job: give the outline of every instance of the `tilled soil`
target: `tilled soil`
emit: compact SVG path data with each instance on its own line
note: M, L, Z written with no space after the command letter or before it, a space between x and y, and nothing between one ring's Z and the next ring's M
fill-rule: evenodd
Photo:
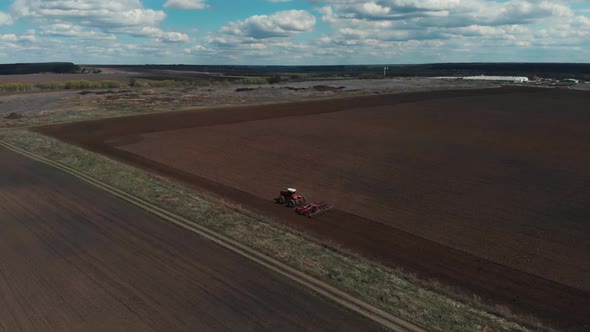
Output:
M532 313L564 327L588 327L590 302L590 229L588 204L590 197L589 113L583 107L590 99L588 93L578 91L533 89L496 89L475 91L453 91L353 98L311 102L149 115L50 127L41 131L184 182L242 204L319 238L380 260L476 293L493 303L505 304L519 312ZM278 191L285 186L295 186L309 199L333 202L340 210L311 222L269 202Z
M62 172L0 148L0 304L0 331L193 331L226 330L242 331L257 330L281 331L286 330L380 330L376 326L302 289L231 252L176 226L164 223L135 207L125 203L106 193L82 183Z

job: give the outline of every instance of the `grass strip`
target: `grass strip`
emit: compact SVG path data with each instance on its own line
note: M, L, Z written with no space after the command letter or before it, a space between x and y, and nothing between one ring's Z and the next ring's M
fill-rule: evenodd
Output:
M85 150L27 130L0 131L0 139L20 148L68 166L112 186L134 195L235 240L332 285L354 296L406 320L434 331L525 331L529 327L543 329L539 322L529 317L517 317L504 310L496 310L473 301L459 300L459 296L453 296L448 290L431 283L424 283L398 269L389 268L347 252L316 243L306 235L276 224L269 220L248 211L243 207L216 200L170 181Z
M62 123L104 118L122 116L151 113L173 111L178 110L173 108L160 106L148 105L130 105L126 106L118 105L101 105L94 108L88 108L82 107L77 110L62 110L38 112L26 112L22 113L23 117L16 119L5 119L0 116L0 129L12 129L35 126Z

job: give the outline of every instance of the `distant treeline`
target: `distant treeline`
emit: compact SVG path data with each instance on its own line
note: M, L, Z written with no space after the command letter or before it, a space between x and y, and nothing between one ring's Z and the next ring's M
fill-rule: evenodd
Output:
M194 73L184 78L180 72L203 72L203 77L212 77L211 73L221 74L220 79L239 79L244 76L271 76L275 74L286 75L302 75L307 78L314 77L332 77L336 76L345 77L374 78L383 77L383 67L389 67L388 76L392 77L457 76L484 75L504 75L533 76L557 78L564 78L569 77L590 80L590 63L443 63L431 64L405 65L394 64L390 65L344 65L322 66L254 66L212 65L102 65L94 67L106 68L129 69L139 72L143 72L146 77L151 74L157 79L177 78L183 80L192 80L196 78ZM78 73L83 70L80 66L66 62L55 62L51 63L32 63L0 64L0 75L34 74L41 73ZM164 73L165 70L172 70L176 73Z
M536 76L542 77L561 78L571 77L585 79L590 79L590 64L562 63L440 63L436 64L402 65L395 64L391 65L386 64L380 65L346 65L324 66L254 66L190 65L115 65L97 66L95 67L130 69L140 72L150 72L163 70L186 71L194 71L239 76L268 76L274 74L303 74L309 77L325 77L334 76L370 78L383 76L383 70L385 66L389 67L388 76L418 77L437 76L501 75Z
M207 73L206 77L212 74L219 74L227 76L233 76L237 79L242 76L270 76L274 74L305 74L309 76L358 76L358 74L364 73L372 67L376 68L379 67L383 71L383 66L348 66L344 65L324 66L255 66L233 65L98 65L89 67L121 69L153 74L157 71L169 70L170 71L175 71L174 75L182 75L177 72L187 71L188 72L198 72Z
M5 64L0 64L0 75L13 75L28 74L51 73L78 73L82 70L80 67L72 63L64 62L53 62L51 63L27 63Z

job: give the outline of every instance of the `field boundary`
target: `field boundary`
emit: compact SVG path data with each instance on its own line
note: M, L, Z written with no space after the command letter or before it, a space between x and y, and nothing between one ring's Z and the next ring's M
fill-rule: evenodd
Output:
M63 121L59 116L64 114L60 112L47 116L37 116L27 117L16 121L16 125L7 125L3 126L0 122L0 130L23 129L85 121L97 121L123 117L132 117L152 114L203 110L242 107L273 105L277 106L294 103L337 100L351 98L376 96L374 92L370 91L345 90L345 94L326 96L318 96L308 97L298 96L290 98L267 101L259 101L244 103L224 103L212 105L186 105L175 109L165 108L156 108L151 110L133 111L129 111L121 112L107 116L95 115L86 116L84 112L76 112L77 115L85 115L81 117L71 118L66 117ZM450 91L463 92L474 90L492 90L504 88L515 88L512 86L483 86L479 87L457 87L449 89L435 89L434 92ZM414 90L410 91L389 91L382 94L386 95L398 95L417 94L429 92L431 90ZM107 109L110 105L101 105L99 104L95 110L99 114ZM124 107L129 107L133 109L141 108L146 109L137 105L118 105ZM72 92L79 91L83 91L88 89L76 89L72 90L62 90ZM28 93L51 93L51 91L43 92L25 92ZM18 125L18 121L25 122L21 125ZM19 96L22 92L14 94Z
M172 110L166 109L158 109L151 111L130 112L104 116L94 116L72 120L54 121L42 121L38 123L3 127L0 126L0 131L5 131L27 129L32 129L38 127L40 127L67 124L75 122L98 121L126 117L132 117L154 114L193 111L199 111L228 108L233 107L244 107L255 106L276 105L278 106L295 102L316 101L323 101L336 100L344 98L363 97L372 96L373 94L366 92L367 93L349 94L342 96L315 97L308 99L282 100L267 102L256 102L245 104L236 103L232 104L220 104L209 106L205 105L193 106L187 106ZM28 119L45 119L42 117L32 117Z
M10 150L42 163L60 170L73 176L84 182L96 187L157 216L166 221L170 222L199 235L227 249L261 265L270 270L288 278L320 295L393 331L427 331L416 325L382 310L351 295L279 261L223 235L192 222L187 219L165 210L133 195L104 183L67 166L19 148L0 140L0 145Z

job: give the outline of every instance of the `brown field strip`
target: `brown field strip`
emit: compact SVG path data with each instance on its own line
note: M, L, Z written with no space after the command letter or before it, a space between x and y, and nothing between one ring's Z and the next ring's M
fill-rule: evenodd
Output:
M0 181L0 330L10 331L21 330L118 330L122 331L183 330L311 330L338 329L354 331L381 329L368 321L296 286L291 282L202 237L176 226L162 222L152 215L101 190L88 185L63 172L0 147L1 172Z
M495 89L482 91L455 91L352 98L347 99L169 113L93 121L40 128L41 132L178 180L268 216L329 243L336 244L393 266L401 266L426 278L434 278L477 294L492 302L507 305L518 312L531 313L566 327L589 326L590 286L590 208L590 154L586 153L590 139L590 113L580 107L590 99L589 93L565 90ZM340 209L311 223L269 202L277 190L286 186L294 186L311 199L329 200Z

